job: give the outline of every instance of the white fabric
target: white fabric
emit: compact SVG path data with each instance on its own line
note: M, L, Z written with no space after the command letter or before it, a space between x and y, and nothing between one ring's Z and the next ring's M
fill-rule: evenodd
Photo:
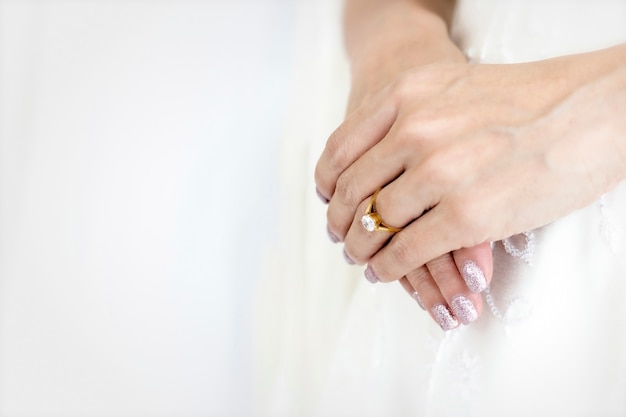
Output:
M398 285L370 285L362 276L362 269L342 264L341 245L331 245L325 234L325 209L316 198L312 179L313 167L327 137L342 119L348 85L346 61L342 54L337 4L302 5L302 15L321 13L326 24L333 16L331 30L313 25L309 33L295 40L305 54L296 63L302 78L282 147L282 197L283 239L267 254L268 265L258 309L259 386L257 407L260 415L340 417L359 416L625 416L626 408L626 183L604 196L601 200L541 229L494 244L495 270L491 291L484 297L488 307L476 323L444 334ZM626 2L620 1L460 0L457 7L452 35L472 60L479 62L508 63L529 61L605 47L626 41Z

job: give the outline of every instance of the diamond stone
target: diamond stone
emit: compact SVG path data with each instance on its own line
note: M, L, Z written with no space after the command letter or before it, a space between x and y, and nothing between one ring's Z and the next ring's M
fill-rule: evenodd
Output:
M375 219L371 216L371 215L367 214L362 217L361 222L363 226L367 231L371 232L375 230L377 226Z

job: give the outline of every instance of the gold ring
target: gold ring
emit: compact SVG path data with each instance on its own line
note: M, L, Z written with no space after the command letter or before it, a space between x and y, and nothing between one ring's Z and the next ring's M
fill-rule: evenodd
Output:
M378 231L382 231L394 233L401 231L403 229L390 226L386 224L382 219L380 215L376 210L375 201L380 189L378 189L371 198L370 202L367 207L365 214L361 219L361 222L364 228L369 232Z

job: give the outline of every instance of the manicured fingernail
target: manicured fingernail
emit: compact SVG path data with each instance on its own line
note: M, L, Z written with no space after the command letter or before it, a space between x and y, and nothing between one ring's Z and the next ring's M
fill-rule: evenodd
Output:
M431 310L437 322L445 332L446 331L456 328L459 325L458 320L454 317L446 306L442 304L434 305Z
M475 293L479 293L485 290L487 286L487 282L483 273L479 266L474 262L469 260L464 263L462 267L461 274L465 281L467 286L471 291Z
M472 302L466 296L460 295L451 300L451 307L454 314L461 322L462 324L467 325L474 321L478 318L478 314Z
M415 290L412 294L412 298L417 302L419 306L422 310L426 310L421 299L419 295Z
M369 264L364 272L364 274L366 278L370 283L374 284L378 282L380 282L380 280L373 271L373 270Z
M329 238L332 242L333 243L337 243L340 241L339 237L338 237L332 232L328 226L327 227L327 233Z
M344 247L343 254L345 262L349 264L350 265L354 265L356 264L354 260L349 256Z
M329 203L329 199L325 197L317 187L316 188L316 193L319 198L324 204L328 204Z

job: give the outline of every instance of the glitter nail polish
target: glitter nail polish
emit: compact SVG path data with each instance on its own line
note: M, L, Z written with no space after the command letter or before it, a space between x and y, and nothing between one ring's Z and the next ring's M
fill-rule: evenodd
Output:
M364 272L364 274L365 276L368 281L373 284L379 282L380 282L380 280L373 271L373 270L369 264Z
M465 325L469 324L478 318L478 314L472 302L466 296L460 295L452 299L451 304L451 308L455 316Z
M340 240L330 229L327 225L327 228L326 228L329 239L333 242L331 243L338 243Z
M343 251L344 260L350 265L354 265L356 264L354 260L348 255L345 249Z
M319 198L324 204L328 204L329 203L329 199L324 196L316 186L316 193Z
M412 294L412 298L417 302L419 306L422 310L426 310L421 299L419 295L415 290Z
M468 259L463 265L461 269L461 274L466 283L467 287L474 293L479 293L485 290L487 286L487 282L484 275L482 271L476 263Z
M438 304L433 306L431 310L436 320L443 330L446 331L456 328L459 324L458 320L452 315L447 306L442 304Z

